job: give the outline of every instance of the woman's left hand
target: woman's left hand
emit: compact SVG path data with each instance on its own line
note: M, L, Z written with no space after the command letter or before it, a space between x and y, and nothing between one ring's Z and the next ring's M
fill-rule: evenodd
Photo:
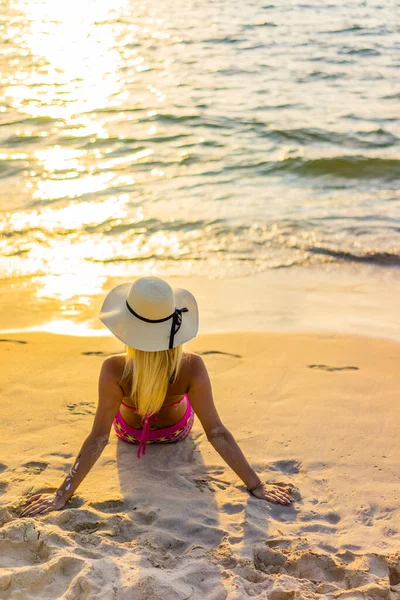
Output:
M20 515L20 517L31 517L40 515L41 516L47 514L52 511L60 510L66 505L67 501L63 498L59 497L55 494L37 494L30 497L27 501L27 506L23 510Z

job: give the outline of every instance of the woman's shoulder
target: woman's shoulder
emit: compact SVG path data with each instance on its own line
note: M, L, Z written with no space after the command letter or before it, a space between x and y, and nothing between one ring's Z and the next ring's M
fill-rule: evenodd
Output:
M119 381L121 377L124 370L125 362L125 354L116 354L108 357L103 361L101 370L103 374L118 381Z
M193 352L189 352L185 351L182 356L182 363L188 370L192 376L196 376L206 371L206 367L201 355Z
M194 352L184 351L182 355L181 370L183 368L191 377L195 377L205 372L206 372L206 367L201 355ZM103 361L102 370L106 374L113 378L117 379L117 381L121 381L125 366L125 354L123 353L109 356Z

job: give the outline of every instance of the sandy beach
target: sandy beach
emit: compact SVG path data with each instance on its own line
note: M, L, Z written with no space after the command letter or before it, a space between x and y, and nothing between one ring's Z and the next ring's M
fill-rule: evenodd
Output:
M278 506L250 497L236 475L229 469L208 442L197 418L189 438L172 446L148 446L146 456L137 461L134 448L111 434L108 446L65 510L38 518L18 519L25 495L56 489L69 469L91 426L97 399L97 378L103 357L122 351L122 344L110 337L75 337L43 333L7 334L0 339L2 435L0 441L1 468L0 598L16 600L47 599L161 600L322 599L400 599L400 522L399 495L400 467L398 381L400 346L396 341L327 333L245 332L201 335L186 347L202 355L211 374L216 405L223 421L236 438L249 461L264 480L291 482L296 500L292 507Z
M399 2L256 2L92 0L63 3L52 0L2 2L0 44L0 600L400 600L400 415L399 392L400 338L400 137L398 63L400 36L393 9ZM199 333L185 348L202 356L209 370L218 413L263 481L289 483L295 500L289 507L253 498L207 439L197 416L189 436L177 444L149 445L139 461L136 446L125 443L112 431L104 452L63 510L38 517L19 518L27 498L37 493L57 492L91 430L97 404L99 373L104 359L125 349L98 318L106 295L113 287L152 275L193 293L201 315ZM170 347L185 306L170 302L171 311L149 320L171 324ZM150 317L138 309L136 318L144 324ZM106 436L96 436L96 449Z

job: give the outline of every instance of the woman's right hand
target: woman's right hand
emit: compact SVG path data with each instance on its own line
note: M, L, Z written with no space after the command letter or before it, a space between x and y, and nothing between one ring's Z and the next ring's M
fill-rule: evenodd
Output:
M21 513L20 517L42 516L52 511L61 510L66 504L68 500L65 499L54 494L36 494L27 499L27 504Z
M258 498L263 499L270 502L281 504L288 505L292 504L293 499L290 495L290 486L283 484L271 483L263 482L260 486L253 490L253 495Z

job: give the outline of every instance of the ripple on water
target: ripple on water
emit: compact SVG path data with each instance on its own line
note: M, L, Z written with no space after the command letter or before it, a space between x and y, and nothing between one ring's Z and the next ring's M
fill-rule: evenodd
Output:
M2 195L0 202L0 277L55 277L65 272L79 274L87 283L87 292L105 276L118 275L129 265L136 274L162 266L166 273L233 275L330 262L398 267L399 261L400 176L398 95L393 87L393 61L400 39L393 22L392 2L384 0L377 6L344 3L301 3L290 7L284 2L263 5L233 0L220 13L213 2L156 4L146 1L97 5L96 10L86 10L84 3L74 12L57 3L12 4L3 10L2 85L0 92L0 172Z

